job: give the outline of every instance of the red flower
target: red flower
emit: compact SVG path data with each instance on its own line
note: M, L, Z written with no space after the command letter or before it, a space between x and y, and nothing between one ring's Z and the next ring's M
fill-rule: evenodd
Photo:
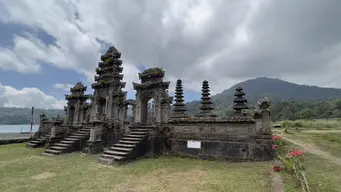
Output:
M273 141L277 141L277 140L281 139L281 137L276 135L273 137Z
M293 157L301 156L305 153L304 152L299 150L294 149L288 153L288 157L290 157L295 156Z
M276 145L272 145L272 150L276 150L278 146Z
M273 168L273 171L280 172L280 168L276 163Z

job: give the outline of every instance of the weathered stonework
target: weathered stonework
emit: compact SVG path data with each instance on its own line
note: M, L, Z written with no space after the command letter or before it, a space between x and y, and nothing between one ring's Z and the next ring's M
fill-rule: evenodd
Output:
M247 108L245 94L241 88L237 87L234 102L235 115L230 117L219 117L213 113L212 100L211 102L208 80L202 83L201 112L194 116L190 116L185 113L186 109L183 97L182 80L177 80L173 113L171 113L171 105L174 98L169 96L168 91L170 82L164 80L165 73L162 68L150 68L138 74L140 79L140 83L133 83L133 87L136 92L135 99L127 99L127 93L122 90L127 83L123 82L121 53L115 47L111 47L101 57L96 70L95 82L91 86L94 90L93 95L85 95L86 88L80 81L70 90L71 94L66 96L68 103L65 108L66 116L62 122L58 118L53 121L42 120L40 133L49 133L50 145L45 154L58 154L81 150L88 153L98 153L103 152L99 160L106 163L130 161L141 156L155 157L167 153L175 155L194 157L205 159L259 160L273 160L272 141L272 133L270 127L270 102L266 100L260 100L252 117L241 113ZM127 117L128 106L132 107L133 116L130 122ZM148 101L153 99L154 103L148 106ZM92 103L86 103L89 98Z
M186 156L195 156L200 158L245 160L269 160L273 159L273 154L271 150L272 140L271 133L262 133L257 130L258 123L254 122L230 122L227 120L218 120L214 121L208 120L200 122L192 122L188 121L180 122L169 122L172 126L172 153L177 155ZM190 141L200 142L200 147L196 148L188 146L188 142L192 142ZM264 120L261 118L260 122Z
M221 159L244 160L269 160L273 159L274 154L271 149L272 143L272 134L270 124L270 102L266 101L260 101L254 115L251 117L241 115L241 108L245 109L246 105L238 105L236 115L238 116L226 117L215 117L211 115L195 117L181 118L182 119L174 118L169 121L169 125L172 127L171 148L172 154L182 156L190 156L205 159ZM206 112L200 114L209 114L212 108L208 106ZM246 102L245 98L239 99L238 101ZM209 98L203 94L204 97L209 101ZM194 143L198 146L189 146ZM239 88L237 89L240 91L243 89ZM239 95L245 95L243 92Z

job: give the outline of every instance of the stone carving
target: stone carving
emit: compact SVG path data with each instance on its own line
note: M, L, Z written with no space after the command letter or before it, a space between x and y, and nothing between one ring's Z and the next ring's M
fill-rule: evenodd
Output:
M227 133L236 133L237 131L237 129L233 127L228 127L230 128L226 128L225 131Z
M83 146L82 142L89 140L86 145L90 152L103 151L103 147L109 147L109 150L115 150L110 147L124 137L123 141L132 141L137 142L136 138L141 138L136 145L122 145L122 147L132 147L124 158L133 158L144 155L146 151L154 155L169 151L173 154L177 154L207 158L253 159L266 160L272 159L271 149L272 145L270 123L270 100L260 100L253 115L242 114L243 110L248 109L246 98L242 88L238 86L235 95L234 104L235 115L227 117L218 117L213 111L213 103L210 96L210 90L208 81L203 81L202 86L200 113L194 116L186 114L186 108L184 101L182 82L179 78L176 83L175 97L172 113L171 106L173 99L168 92L170 81L164 81L165 71L161 68L150 68L138 74L140 83L133 83L133 87L136 92L136 100L127 99L127 93L122 90L127 83L123 82L121 53L114 47L110 47L106 53L102 55L96 69L95 82L90 86L94 89L93 96L84 94L87 88L80 81L70 90L71 94L64 97L68 102L66 109L67 115L64 126L68 125L68 134L76 133L75 138L82 134L86 136L76 144L78 148ZM187 149L187 140L200 141L200 149ZM133 114L132 121L128 128L127 113L127 108L130 104ZM105 159L109 157L116 158L123 153L106 153L101 158ZM148 112L147 107L148 100L153 99L154 103L151 107L152 111ZM57 135L57 126L50 131L53 136ZM45 117L41 116L42 121L45 122ZM85 102L90 99L90 104ZM135 134L136 137L129 137Z

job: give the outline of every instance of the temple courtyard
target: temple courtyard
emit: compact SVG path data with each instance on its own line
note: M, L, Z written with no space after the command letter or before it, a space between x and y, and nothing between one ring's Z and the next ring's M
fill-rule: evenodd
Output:
M98 162L99 155L86 154L77 152L54 157L48 157L40 155L44 148L26 149L24 144L0 145L0 191L4 192L21 191L93 191L142 192L165 191L210 191L233 192L266 192L273 191L273 187L281 188L285 191L300 192L300 188L296 187L290 176L281 171L280 175L283 183L273 180L272 161L262 162L245 162L241 163L224 161L209 161L163 156L153 159L140 159L124 165L104 165ZM339 139L341 133L302 132L294 134L282 135L288 139L299 142L292 146L305 150L304 161L312 191L341 191L339 183L341 168L337 160L341 158L340 148L341 144L328 137L332 136ZM334 143L334 145L328 144L328 142Z

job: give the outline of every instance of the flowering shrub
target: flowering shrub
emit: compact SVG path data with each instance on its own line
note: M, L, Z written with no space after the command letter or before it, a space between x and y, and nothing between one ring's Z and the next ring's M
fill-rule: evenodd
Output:
M300 182L301 188L302 186L303 191L308 192L310 191L309 188L306 176L304 170L305 170L303 166L301 161L301 157L304 153L303 151L294 149L285 154L284 156L281 152L281 147L284 146L284 142L282 141L281 137L277 135L273 137L274 144L272 146L272 150L275 150L277 154L275 157L275 163L273 167L273 171L280 172L281 170L280 166L277 164L281 163L285 167L283 169L287 171L291 174L292 174L295 179Z

